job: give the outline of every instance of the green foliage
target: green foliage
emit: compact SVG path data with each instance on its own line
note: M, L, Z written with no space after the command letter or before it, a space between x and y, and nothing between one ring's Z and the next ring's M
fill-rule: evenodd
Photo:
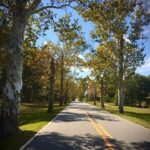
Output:
M123 1L115 0L106 0L102 1L83 1L81 5L76 8L85 20L93 22L95 29L91 32L91 36L99 45L97 49L96 55L92 56L88 64L90 64L97 79L104 83L104 77L108 76L106 81L111 82L112 78L115 78L116 84L118 88L118 94L119 112L123 112L123 105L124 95L125 81L128 80L135 71L136 67L142 65L144 61L144 49L142 45L140 45L138 41L143 39L142 33L145 22L144 18L147 14L143 6L143 3L138 3L135 1L121 0ZM93 65L91 65L92 61Z
M121 59L120 52L120 41L122 37L123 39L123 49L122 54L123 59L122 61L124 68L123 67L124 73L124 75L127 76L131 73L135 71L135 68L143 63L144 54L143 53L143 48L139 47L139 44L137 44L137 40L142 39L141 34L144 23L143 17L145 14L143 7L140 5L136 5L134 1L130 2L125 0L121 1L114 0L116 1L105 0L104 2L93 2L89 3L87 7L90 9L85 9L84 6L79 6L79 11L84 18L89 20L93 22L95 26L94 32L93 30L92 33L92 38L93 38L97 41L99 41L100 46L98 47L103 47L104 50L105 48L105 54L107 50L111 53L109 58L109 56L105 57L108 59L111 57L111 60L108 60L109 61L114 64L116 69L120 67L119 60ZM140 8L135 10L134 11L135 6ZM107 60L104 63L106 62Z
M140 75L137 74L133 75L131 79L128 81L126 83L127 88L125 93L125 97L126 99L125 104L132 105L137 105L141 107L142 105L145 107L148 107L149 105L150 98L149 100L150 92L150 77L143 76L141 75ZM143 104L141 103L143 102ZM144 103L145 101L145 105Z
M32 47L36 47L37 41L40 36L44 36L46 35L45 33L51 26L52 28L52 23L54 19L55 15L56 16L52 11L48 10L44 10L38 13L39 14L34 14L30 17L26 28L25 35L25 43L29 45L28 46Z
M22 93L23 101L34 102L34 101L43 100L45 99L46 101L46 96L48 95L48 91L49 77L48 78L49 72L49 63L50 55L48 51L46 50L40 50L36 48L26 48L25 54L24 69L23 80L24 84Z
M84 0L76 1L75 5L80 4L76 8L85 20L93 22L95 27L90 36L99 44L94 55L89 53L87 59L88 61L86 65L92 69L92 74L95 78L94 80L86 79L80 79L78 82L70 73L70 67L83 66L84 62L79 56L79 55L87 46L84 39L81 25L79 25L78 20L72 20L71 14L67 14L57 20L51 8L62 8L70 5L73 0L63 1L50 1L45 7L40 0L16 1L15 0L11 2L3 0L0 4L0 52L0 78L0 100L2 96L2 89L6 79L6 62L7 51L12 33L17 37L20 35L24 38L24 69L23 80L24 84L22 96L24 102L43 102L48 100L51 85L54 89L54 98L56 102L59 98L64 100L65 103L68 100L73 100L78 97L81 100L83 100L87 91L88 91L88 96L92 99L99 97L102 92L99 88L102 84L104 88L103 95L104 99L109 101L115 94L117 88L128 86L124 94L126 98L125 104L137 104L137 101L141 106L141 102L144 101L149 105L147 97L149 96L149 78L136 75L130 79L131 75L135 72L136 67L143 64L145 55L143 46L139 44L139 40L143 39L142 33L143 27L148 24L149 20L142 3L136 3L135 1L121 0L111 0L95 1ZM19 122L22 124L21 128L27 130L27 128L34 127L33 132L38 130L43 124L48 121L48 117L43 116L42 112L35 112L37 113L28 115L21 113L21 119L26 119ZM49 41L43 48L37 48L36 45L37 39L41 36L45 35L45 31L49 29L51 26L59 37L59 41L56 45ZM23 28L25 29L25 35L22 29L22 34L16 35L11 31L14 31L14 22L18 19L16 14L20 15L25 24ZM54 78L55 82L54 86L51 81L52 68L56 68ZM16 42L16 46L22 52L22 43ZM36 122L30 126L30 124L24 126L23 124L31 122ZM18 59L17 55L11 59L16 58ZM52 60L55 62L52 64Z

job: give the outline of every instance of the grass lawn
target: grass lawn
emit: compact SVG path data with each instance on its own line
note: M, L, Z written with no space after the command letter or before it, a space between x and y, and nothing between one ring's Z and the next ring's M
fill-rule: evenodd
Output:
M21 103L21 110L19 120L19 125L22 132L18 133L18 134L7 138L1 139L0 140L0 150L19 150L20 147L24 144L35 134L44 126L51 120L62 110L63 110L65 106L60 108L58 104L54 104L54 112L52 113L51 114L47 112L47 105L32 104L23 103L22 105Z
M114 106L114 104L110 103L106 103L105 106L105 110L113 114L115 114L119 116L135 123L143 126L147 128L150 128L150 108L141 108L128 106L124 106L124 112L125 110L124 114L118 114L118 106ZM96 106L100 108L100 104L98 101ZM93 102L87 102L89 103L93 105Z

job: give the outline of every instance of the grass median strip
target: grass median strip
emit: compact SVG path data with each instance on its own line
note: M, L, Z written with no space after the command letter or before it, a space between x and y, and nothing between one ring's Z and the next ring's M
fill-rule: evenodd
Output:
M112 138L112 137L99 123L99 125L92 119L88 113L86 113L86 115L88 118L88 119L95 129L100 136L104 141L109 150L114 150L114 148L112 144L108 141L108 138Z

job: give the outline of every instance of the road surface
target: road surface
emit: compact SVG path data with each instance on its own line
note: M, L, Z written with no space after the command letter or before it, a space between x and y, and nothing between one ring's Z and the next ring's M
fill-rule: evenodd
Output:
M137 149L138 150L150 150L150 130L125 120L119 117L98 109L97 108L86 103L74 102L68 106L51 122L45 127L19 150L106 150L133 150Z

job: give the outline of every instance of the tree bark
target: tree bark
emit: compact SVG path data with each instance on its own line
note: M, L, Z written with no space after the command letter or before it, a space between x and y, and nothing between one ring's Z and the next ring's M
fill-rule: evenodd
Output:
M119 71L118 86L118 107L119 113L124 113L124 111L123 104L124 106L123 102L124 98L123 93L124 95L123 86L123 60L124 62L123 57L123 35L120 40L120 44L119 57Z
M60 85L61 83L60 88L60 106L63 106L64 104L64 55L62 51L61 60L61 81Z
M94 82L94 90L93 88L94 92L94 105L96 105L96 86Z
M48 112L53 112L53 108L54 96L54 90L55 76L55 65L53 57L52 57L50 65L51 70L50 79L50 87L49 91L50 89L49 94L49 99Z
M100 84L100 103L102 108L105 108L104 101L103 97L104 91L103 79L101 79Z
M124 111L123 104L124 106L123 101L123 86L121 82L122 81L119 81L118 92L118 107L119 113L124 113Z
M67 82L65 86L66 87L65 90L64 103L66 106L68 99L68 95L69 87L69 83Z
M94 97L94 105L96 105L96 99Z
M7 69L6 73L7 73L6 81L4 89L4 96L2 104L1 123L1 128L0 126L1 132L1 133L3 136L16 133L19 131L18 122L19 109L20 101L20 95L22 87L22 82L23 62L23 43L24 37L23 37L26 24L27 20L26 21L26 16L21 9L17 10L13 13L13 21L12 30L11 32L9 44L9 48L7 52L8 57L7 60Z

